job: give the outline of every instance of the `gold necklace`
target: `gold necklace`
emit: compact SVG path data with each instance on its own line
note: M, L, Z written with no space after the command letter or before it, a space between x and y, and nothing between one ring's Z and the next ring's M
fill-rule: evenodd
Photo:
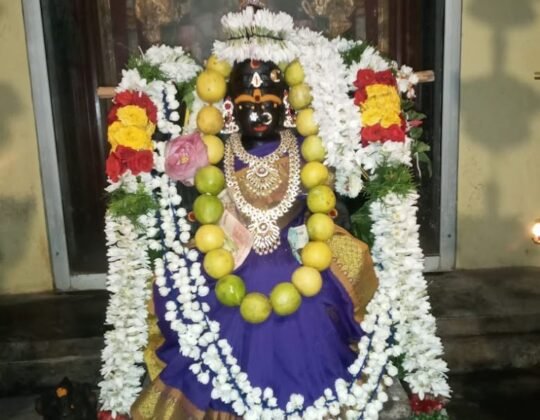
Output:
M282 181L276 163L288 150L289 144L281 139L279 146L275 151L268 155L263 157L259 157L249 154L242 145L240 134L234 133L229 140L234 156L244 163L248 165L246 176L246 186L251 193L258 197L268 196L276 190L280 185Z
M289 173L287 190L282 200L278 205L266 210L258 208L249 203L243 195L235 175L234 164L235 153L233 151L233 144L239 140L239 134L233 135L225 147L224 160L224 172L227 186L233 197L236 207L249 221L248 229L254 237L253 248L258 255L265 255L274 251L280 244L280 232L277 221L291 209L300 191L300 155L296 137L288 130L280 132L281 143L277 150L267 157L278 160L280 154L289 153ZM242 157L249 159L256 157L250 155L244 150L247 156Z

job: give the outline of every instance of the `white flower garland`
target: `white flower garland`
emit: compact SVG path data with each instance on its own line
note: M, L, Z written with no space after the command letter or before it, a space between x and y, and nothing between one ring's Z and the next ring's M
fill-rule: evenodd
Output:
M114 328L105 333L105 347L101 356L103 364L101 370L103 380L99 383L101 404L104 410L110 410L114 413L127 413L141 390L140 378L144 373L142 351L148 340L146 307L150 294L150 280L152 276L147 250L147 230L155 222L152 214L138 218L145 228L142 232L136 229L126 217L114 218L107 213L105 231L107 240L109 269L107 279L107 289L111 294L106 317L106 323Z
M294 25L291 16L283 12L273 13L264 9L255 11L253 7L248 7L240 12L232 12L222 17L223 31L228 40L224 41L215 41L214 46L214 53L220 60L224 60L230 63L239 62L249 59L272 61L276 63L289 62L294 59L292 42L285 37L292 32Z
M364 153L359 140L359 135L361 128L361 121L359 117L359 111L354 102L348 95L349 89L347 83L348 70L338 50L334 47L332 42L320 34L308 29L300 29L290 34L289 38L295 47L295 55L301 63L305 73L305 81L311 88L313 99L311 106L314 110L314 118L319 126L319 135L322 139L327 152L325 163L336 170L336 191L343 195L355 198L360 192L363 185L361 172L364 158Z
M173 48L165 45L151 46L144 54L143 58L153 65L157 66L165 76L173 82L181 84L194 78L201 71L201 67L179 46Z
M142 366L144 349L147 343L147 303L151 296L150 281L153 274L149 263L148 250L162 250L159 243L154 237L159 231L155 214L141 215L138 220L142 227L141 232L125 217L116 218L107 213L105 228L108 252L108 267L107 290L111 293L107 310L106 323L114 328L105 334L105 347L102 353L102 366L101 373L104 380L99 383L101 409L112 411L114 415L127 413L141 390L141 378L145 371ZM120 92L128 90L144 93L150 97L157 109L157 129L164 134L170 134L174 137L180 133L178 109L180 105L176 97L177 91L175 83L181 84L190 81L200 69L189 56L185 55L182 49L162 46L150 48L143 57L152 64L158 66L171 80L166 81L156 80L149 83L141 77L136 69L124 70L122 80L116 91ZM120 188L129 193L135 193L142 185L147 193L152 194L154 179L149 173L141 173L135 178L128 169L116 183L110 180L106 191L110 193ZM154 166L159 172L164 170L163 160L159 154L154 152Z
M411 390L422 398L427 394L450 397L450 390L446 379L447 365L442 359L443 351L441 341L436 335L435 319L431 314L427 291L427 285L423 275L423 255L419 242L419 227L416 220L418 194L414 193L402 196L391 193L371 204L372 232L376 240L371 250L380 284L387 285L392 308L400 312L399 322L397 326L399 345L405 356L403 367L407 373L405 379L409 383Z

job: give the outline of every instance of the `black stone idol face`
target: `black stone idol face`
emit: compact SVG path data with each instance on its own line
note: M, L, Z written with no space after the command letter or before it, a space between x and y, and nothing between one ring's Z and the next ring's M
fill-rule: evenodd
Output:
M243 137L255 140L262 140L276 137L277 131L281 128L284 118L284 107L283 100L285 89L284 77L278 66L271 62L264 62L253 60L247 60L235 65L232 71L230 81L230 92L235 108L234 115Z

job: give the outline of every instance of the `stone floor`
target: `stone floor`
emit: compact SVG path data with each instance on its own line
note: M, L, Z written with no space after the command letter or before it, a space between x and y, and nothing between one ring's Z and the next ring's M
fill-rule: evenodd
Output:
M448 408L451 420L522 420L538 418L537 414L540 397L540 369L529 369L527 370L472 373L451 376L450 381L454 392L454 396ZM14 420L37 420L41 418L35 412L34 407L35 395L18 397L0 398L0 418Z

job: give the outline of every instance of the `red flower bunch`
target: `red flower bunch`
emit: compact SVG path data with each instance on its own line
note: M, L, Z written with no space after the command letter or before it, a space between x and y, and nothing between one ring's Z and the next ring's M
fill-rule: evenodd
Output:
M130 169L133 175L137 175L142 172L150 172L153 167L153 153L149 150L144 150L138 151L121 145L116 148L116 150L110 153L106 163L106 172L108 176L113 182L117 182L120 176L127 170Z
M117 414L114 418L111 411L100 411L97 416L97 420L129 420L130 418L129 416Z
M365 146L372 142L381 141L383 142L388 141L392 141L401 142L405 141L405 133L402 127L395 124L387 128L382 127L380 124L375 124L375 125L363 127L361 133L362 140L362 144Z
M373 84L381 84L385 85L396 86L396 79L394 75L391 70L387 70L378 72L370 69L360 69L357 74L357 78L354 84L357 89L355 93L355 104L359 105L365 101L367 97L366 87Z
M149 97L143 93L135 91L124 91L117 94L113 99L114 105L111 109L108 115L108 123L109 125L118 120L117 113L119 108L129 105L137 106L145 109L149 120L155 125L157 121L157 108Z
M417 394L413 394L410 398L410 404L413 414L429 414L435 412L440 411L445 407L442 401L437 399L431 398L427 396L422 400Z

